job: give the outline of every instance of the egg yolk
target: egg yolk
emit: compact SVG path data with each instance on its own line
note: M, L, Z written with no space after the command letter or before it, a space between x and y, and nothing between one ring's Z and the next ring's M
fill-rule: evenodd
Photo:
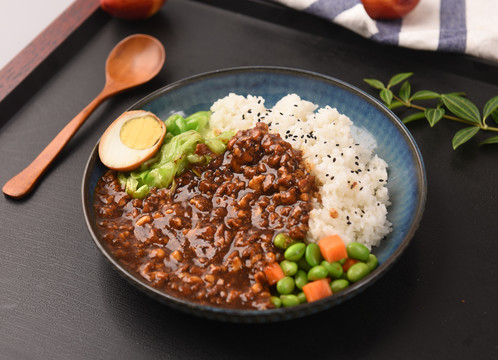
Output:
M147 117L140 117L134 118L124 123L120 131L120 138L123 144L128 147L133 149L140 150L147 149L155 145L162 135L162 126L152 117L145 116Z

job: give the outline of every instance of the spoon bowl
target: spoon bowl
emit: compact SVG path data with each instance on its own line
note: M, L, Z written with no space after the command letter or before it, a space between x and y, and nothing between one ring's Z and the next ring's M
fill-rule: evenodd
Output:
M165 60L165 50L161 43L154 37L142 34L137 34L126 38L116 45L109 55L106 62L106 80L107 84L114 83L125 84L127 89L131 86L137 86L150 80L159 72L163 65Z
M113 48L106 61L106 81L103 89L82 111L71 120L33 161L30 165L8 181L2 189L5 195L14 198L21 198L30 193L43 174L84 122L103 101L116 94L147 82L157 75L163 66L165 59L165 50L162 44L154 37L142 34L135 34L124 39Z

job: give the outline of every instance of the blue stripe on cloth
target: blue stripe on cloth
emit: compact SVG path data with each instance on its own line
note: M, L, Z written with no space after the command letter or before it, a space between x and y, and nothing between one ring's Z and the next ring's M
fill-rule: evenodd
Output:
M361 2L361 0L318 0L305 9L305 11L314 15L330 20L332 20L338 15L344 11L349 9L355 6Z
M370 38L379 42L394 45L399 45L399 34L401 30L402 19L394 19L396 20L376 21L376 25L379 31L379 32L375 34Z
M464 52L466 48L467 33L466 20L466 11L465 0L441 0L440 13L440 32L438 50L456 52Z

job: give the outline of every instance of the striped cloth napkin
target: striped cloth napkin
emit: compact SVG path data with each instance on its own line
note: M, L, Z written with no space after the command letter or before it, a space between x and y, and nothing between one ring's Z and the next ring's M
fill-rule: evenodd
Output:
M414 10L401 19L375 21L368 16L360 0L273 0L289 7L321 17L347 28L367 38L383 43L423 50L465 53L480 58L498 62L498 0L421 0Z

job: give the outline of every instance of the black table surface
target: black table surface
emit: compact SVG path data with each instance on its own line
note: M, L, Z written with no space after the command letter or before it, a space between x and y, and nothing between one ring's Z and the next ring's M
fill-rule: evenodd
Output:
M135 289L117 274L95 246L86 228L81 203L81 181L84 167L94 145L109 123L128 107L152 91L185 77L217 69L255 65L272 65L304 69L336 77L376 96L376 92L363 82L364 77L386 80L396 72L415 71L411 87L442 92L463 91L481 108L488 98L498 95L498 65L462 55L425 52L380 45L326 21L263 1L205 1L169 0L159 14L145 21L131 22L114 19L99 10L59 47L28 79L0 104L0 180L2 184L25 167L48 143L104 86L104 63L110 49L125 36L138 32L154 35L166 46L166 66L152 82L110 99L97 110L68 145L31 195L20 201L0 197L0 359L92 359L103 358L130 359L252 359L256 358L295 359L498 359L498 189L498 146L477 146L481 136L453 151L450 138L462 125L442 120L432 129L424 120L407 125L422 152L427 172L428 196L424 216L411 244L396 264L374 285L352 299L321 314L281 323L250 325L233 324L202 319L164 306Z

